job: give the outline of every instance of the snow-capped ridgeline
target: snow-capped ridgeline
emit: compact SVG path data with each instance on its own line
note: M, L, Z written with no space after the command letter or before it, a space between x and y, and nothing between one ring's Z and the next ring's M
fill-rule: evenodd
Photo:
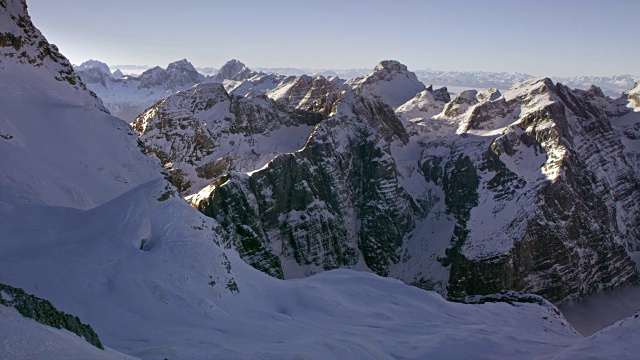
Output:
M151 105L178 91L186 89L205 80L205 76L198 73L194 67L186 60L182 60L171 63L166 69L155 67L147 70L137 77L120 74L112 74L107 64L94 60L90 60L76 67L76 71L90 89L98 95L112 114L125 120L131 121Z

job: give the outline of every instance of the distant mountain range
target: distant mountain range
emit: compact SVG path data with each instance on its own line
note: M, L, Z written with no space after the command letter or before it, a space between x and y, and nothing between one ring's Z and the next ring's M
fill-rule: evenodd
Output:
M308 69L286 68L259 68L252 70L247 68L244 79L235 79L229 74L218 75L220 71L228 72L233 63L240 63L242 68L247 66L236 60L232 60L220 69L210 68L196 68L186 60L177 61L169 65L166 70L159 67L128 65L112 66L117 70L112 73L108 65L96 60L90 60L74 67L90 89L101 98L111 113L130 122L144 110L156 102L178 91L183 90L200 82L221 82L226 79L235 81L248 79L249 75L262 74L261 78L262 86L267 79L278 82L287 77L297 77L303 75L331 78L350 79L363 76L370 72L365 69ZM414 72L418 80L427 86L446 87L450 93L456 94L469 89L485 89L494 88L503 91L507 90L514 84L534 78L532 75L519 73L476 72L470 71L462 72L452 71L419 70ZM609 77L588 76L551 78L552 81L559 82L570 88L585 89L592 85L598 86L606 96L617 98L639 80L639 76L621 75ZM242 84L245 89L248 84Z
M427 85L432 84L437 87L446 86L455 89L459 88L480 89L495 88L506 91L513 84L537 77L536 75L521 73L475 71L450 71L426 69L413 70L420 81ZM580 76L551 76L550 79L555 82L559 82L571 88L585 89L590 85L595 85L601 88L604 94L611 97L619 97L622 92L629 89L636 82L640 80L640 75L627 75L601 76L588 75ZM327 77L337 76L344 79L348 79L366 75L371 71L365 68L341 69L326 68L322 69L304 68L266 68L256 67L255 70L260 72L292 76L309 75L319 75ZM138 74L152 67L149 66L129 65L112 65L111 68L120 70L127 74ZM196 66L196 70L204 75L215 75L219 69L211 67L200 68Z

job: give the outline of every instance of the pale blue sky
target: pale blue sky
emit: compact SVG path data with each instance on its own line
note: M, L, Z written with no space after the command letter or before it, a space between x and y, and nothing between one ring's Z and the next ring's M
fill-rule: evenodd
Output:
M218 67L233 57L255 67L372 68L382 59L396 59L406 64L410 69L471 70L523 72L542 76L640 74L640 49L637 32L640 21L640 0L480 0L476 1L398 0L249 0L241 1L171 0L27 0L32 19L49 40L60 47L61 51L76 64L91 58L112 64L165 65L172 61L186 58L197 66Z

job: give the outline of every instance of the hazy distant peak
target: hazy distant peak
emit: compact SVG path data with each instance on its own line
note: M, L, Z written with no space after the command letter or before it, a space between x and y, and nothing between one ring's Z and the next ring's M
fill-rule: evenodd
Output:
M408 71L408 68L403 64L398 61L394 60L383 60L375 67L373 71L376 72L384 71L389 72L404 72Z
M242 72L248 70L245 64L235 59L233 59L226 62L220 69L216 77L221 81L229 79L234 79Z
M108 75L112 75L111 71L108 65L107 64L97 60L88 60L77 66L75 68L76 71L85 71L91 69L96 69L100 72Z
M395 109L415 96L420 92L426 90L424 84L419 81L414 73L409 71L405 65L395 60L383 60L374 68L372 72L365 76L349 80L347 84L351 86L357 93L385 103Z
M183 70L196 72L196 70L194 66L186 59L181 59L183 60L176 61L169 64L167 68L167 71Z

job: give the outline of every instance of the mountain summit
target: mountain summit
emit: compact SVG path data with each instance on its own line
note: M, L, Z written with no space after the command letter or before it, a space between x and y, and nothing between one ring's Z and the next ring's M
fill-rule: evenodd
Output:
M347 82L357 93L362 95L387 104L394 109L403 104L420 92L426 89L425 85L420 82L414 73L409 71L406 66L397 61L391 60L384 60L377 65L369 75L353 79Z

